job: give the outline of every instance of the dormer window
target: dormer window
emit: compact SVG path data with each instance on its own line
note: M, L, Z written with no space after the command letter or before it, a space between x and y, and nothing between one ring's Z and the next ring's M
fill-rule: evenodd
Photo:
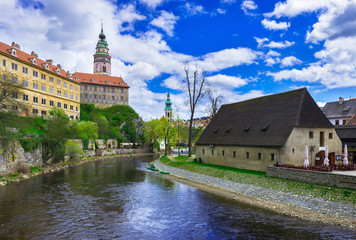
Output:
M37 61L36 58L33 58L32 63L36 65L37 65Z
M55 71L57 74L60 74L60 69L58 68L56 68Z
M47 63L43 66L48 70L49 68L49 67Z
M94 82L94 78L90 78L92 79L89 81Z
M120 82L119 85L122 85L124 83Z
M79 77L78 76L75 78L77 82L78 80L79 82Z
M11 52L12 56L16 56L16 49L12 49Z
M105 83L108 84L109 82L109 80L106 80Z

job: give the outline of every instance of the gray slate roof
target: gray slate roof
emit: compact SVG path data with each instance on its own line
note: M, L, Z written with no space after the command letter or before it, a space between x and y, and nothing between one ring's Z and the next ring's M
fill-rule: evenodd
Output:
M334 102L329 102L324 106L323 111L328 118L341 118L339 117L345 118L349 118L354 114L356 114L356 99L351 99L347 100L344 100L342 104L341 103L340 105L338 101Z
M217 145L250 146L279 147L284 145L294 127L329 128L333 128L333 126L320 109L308 92L306 88L302 88L297 90L266 96L245 101L221 106L217 114L212 120L195 145L208 145L212 144Z
M344 144L348 144L348 146L355 147L356 147L356 125L338 125L334 127L338 135Z

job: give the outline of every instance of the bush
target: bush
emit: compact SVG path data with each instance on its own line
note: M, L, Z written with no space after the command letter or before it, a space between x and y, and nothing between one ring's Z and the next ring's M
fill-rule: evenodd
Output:
M80 145L75 142L69 141L66 144L66 155L70 157L70 159L75 160L73 159L78 159L81 152L82 151Z

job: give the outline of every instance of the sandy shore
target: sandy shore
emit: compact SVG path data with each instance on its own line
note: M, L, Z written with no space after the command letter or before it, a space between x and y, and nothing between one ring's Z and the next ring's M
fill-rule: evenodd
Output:
M204 183L193 181L190 179L184 178L175 174L172 170L170 175L164 175L165 178L180 182L187 185L191 186L208 193L214 194L232 199L240 203L249 205L255 207L257 207L271 211L281 214L294 217L301 219L306 220L345 227L345 228L356 229L356 219L352 218L338 216L326 214L311 210L301 207L294 206L260 198L243 194L216 187L208 185ZM168 168L172 169L171 167Z

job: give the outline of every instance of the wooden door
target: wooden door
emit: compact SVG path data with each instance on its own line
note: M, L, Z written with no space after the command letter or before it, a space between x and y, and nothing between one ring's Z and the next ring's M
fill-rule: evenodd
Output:
M315 165L322 165L324 161L325 155L325 151L319 151L315 156Z
M331 165L335 165L335 152L332 152L328 154L329 164Z

